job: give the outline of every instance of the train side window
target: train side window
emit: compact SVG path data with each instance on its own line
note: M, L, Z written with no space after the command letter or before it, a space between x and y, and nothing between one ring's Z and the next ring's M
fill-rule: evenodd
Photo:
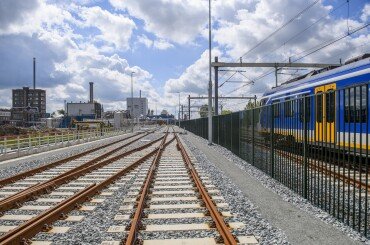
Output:
M326 96L326 104L325 102L326 108L326 119L328 123L333 123L335 119L335 92L332 90L328 90Z
M319 94L316 95L316 121L320 123L324 122L323 121L323 95L321 91L320 90Z
M274 101L273 104L273 111L274 109L273 113L275 118L278 118L280 116L279 113L280 103L277 102L279 101Z
M344 96L345 106L344 121L347 123L366 123L367 121L367 117L366 113L367 109L367 87L365 86L361 86L357 87L348 89L345 90L345 98Z
M293 108L291 98L287 97L285 100L284 105L285 117L292 117L294 113L293 110Z
M308 122L310 121L311 113L311 97L307 97L301 96L299 100L299 114L300 122L303 122L303 113L304 99L306 102L306 122Z

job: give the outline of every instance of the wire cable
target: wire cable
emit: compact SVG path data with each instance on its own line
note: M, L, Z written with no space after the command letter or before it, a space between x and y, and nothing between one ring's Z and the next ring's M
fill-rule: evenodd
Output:
M256 49L260 46L270 38L283 29L291 23L296 19L302 15L319 2L319 0L316 0L301 11L292 18L286 22L280 27L270 34L265 38L254 46L241 56L242 57L244 57Z

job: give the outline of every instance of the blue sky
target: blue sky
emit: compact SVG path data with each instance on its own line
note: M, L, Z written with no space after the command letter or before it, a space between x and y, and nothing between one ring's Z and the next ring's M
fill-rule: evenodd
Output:
M68 0L64 1L32 0L1 0L0 5L0 95L0 107L11 107L11 89L15 87L30 86L32 82L32 56L37 58L37 76L38 86L47 90L47 109L51 112L63 107L63 100L72 101L87 100L89 82L94 81L96 99L104 104L105 110L124 109L126 105L125 100L130 95L130 73L135 71L135 95L139 89L149 98L149 108L166 109L174 113L174 106L177 102L178 90L182 93L181 103L186 104L186 95L205 95L207 91L208 70L207 9L208 0L124 0ZM236 60L255 45L314 1L286 0L226 0L213 2L213 54L226 61ZM349 19L346 0L323 0L316 3L307 11L243 59L250 61L282 61L290 57L298 57L311 48L346 32L348 23L350 30L370 22L370 5L369 1L349 0ZM345 59L369 51L369 29L365 29L331 46L305 58L304 62L338 62L339 58ZM227 83L219 89L221 94L240 95L260 95L274 83L273 78L268 76L251 86L234 83ZM246 102L223 101L224 108L235 110L243 108ZM251 69L245 73L251 80L265 73L266 69ZM309 29L284 46L284 42L309 26ZM234 79L245 83L245 78L235 74ZM231 73L222 74L221 82L230 77ZM285 76L279 79L283 81L291 77ZM203 104L205 101L198 101L194 104ZM311 25L321 18L321 22ZM339 6L338 10L330 12Z

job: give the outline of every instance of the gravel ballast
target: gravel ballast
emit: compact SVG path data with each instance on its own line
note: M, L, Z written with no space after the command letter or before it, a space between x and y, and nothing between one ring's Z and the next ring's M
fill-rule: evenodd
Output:
M248 200L230 178L229 178L212 163L207 158L202 151L195 147L189 140L187 136L182 137L189 151L196 157L199 166L202 170L207 172L207 174L212 182L220 191L225 200L229 204L231 212L235 213L237 218L241 221L246 224L245 229L237 232L242 232L256 236L260 244L289 244L286 235L280 230L270 225L268 221L262 218L256 209L256 206Z
M269 176L260 170L254 167L234 154L230 151L220 146L215 144L211 146L207 145L207 140L204 139L189 132L185 137L187 142L195 140L203 144L210 149L216 151L222 155L231 162L235 164L238 168L245 172L250 176L257 180L266 188L279 195L284 201L289 203L308 214L320 220L338 230L354 241L362 242L370 245L370 241L368 240L356 231L342 223L326 212L318 208L313 205L308 201L292 191L288 188L274 179Z
M52 162L72 156L90 149L116 141L120 139L124 139L132 135L130 133L121 135L104 139L98 141L90 142L85 144L72 146L71 147L63 148L60 153L51 153L51 154L47 152L29 156L21 159L15 159L14 161L4 164L0 164L0 180L20 173L25 171L45 165Z

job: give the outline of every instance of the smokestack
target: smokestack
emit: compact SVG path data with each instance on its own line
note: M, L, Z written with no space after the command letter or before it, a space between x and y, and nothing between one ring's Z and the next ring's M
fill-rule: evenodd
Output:
M93 98L94 100L93 95L93 84L95 83L91 82L89 83L90 85L90 103L93 103Z
M36 87L36 58L33 58L33 88L35 91Z
M141 98L141 91L140 89L140 94L139 98Z

